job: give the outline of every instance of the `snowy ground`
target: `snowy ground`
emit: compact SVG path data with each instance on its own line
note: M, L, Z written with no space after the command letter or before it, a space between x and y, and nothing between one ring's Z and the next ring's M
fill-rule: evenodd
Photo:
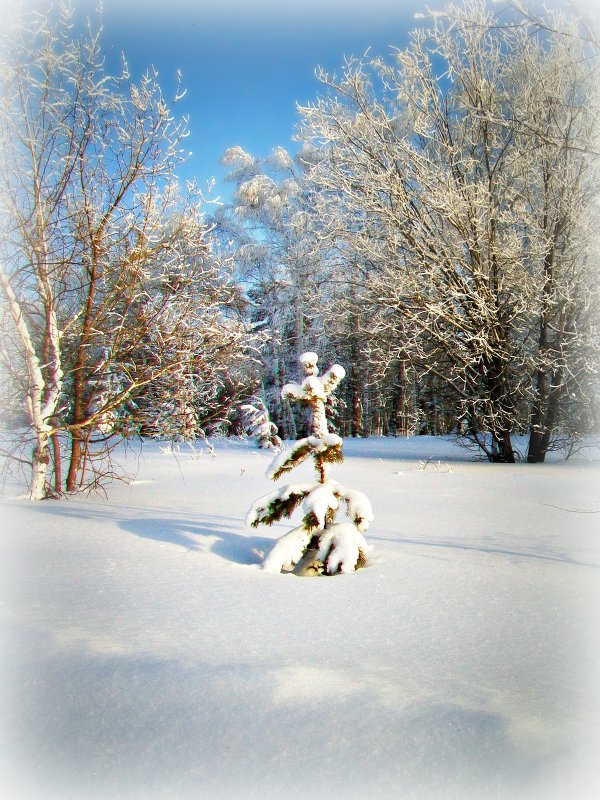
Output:
M537 466L476 463L446 440L421 439L345 441L346 462L332 468L332 476L370 496L376 517L366 537L373 546L371 566L354 574L325 579L263 573L258 554L290 525L250 530L243 519L253 500L274 488L264 475L271 457L246 443L218 443L216 458L182 449L177 458L152 444L127 456L134 483L113 485L107 497L33 503L20 499L5 501L2 511L2 648L4 797L43 800L113 800L295 798L434 800L584 800L600 796L600 636L596 610L600 607L600 459L597 451L569 462Z

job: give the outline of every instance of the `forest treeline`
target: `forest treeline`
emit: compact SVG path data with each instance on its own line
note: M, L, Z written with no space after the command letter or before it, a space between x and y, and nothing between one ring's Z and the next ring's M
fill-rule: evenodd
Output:
M527 461L542 462L550 448L571 451L584 436L598 431L599 295L598 289L599 41L589 20L548 11L539 19L512 0L503 5L467 0L430 17L412 33L409 45L384 57L347 59L336 75L317 72L323 88L315 102L300 108L293 146L263 156L233 146L223 157L233 201L209 212L197 186L176 180L188 124L177 116L177 100L166 102L154 70L134 81L125 60L118 75L106 74L99 27L75 36L69 11L27 15L3 36L0 119L2 228L0 270L5 464L26 467L33 499L103 485L114 473L109 452L121 435L191 440L218 432L239 433L266 409L281 438L301 437L306 420L280 396L281 386L297 378L299 354L315 350L324 366L336 360L346 368L346 378L328 410L332 429L345 436L458 433L493 461L514 462L513 434L527 435Z

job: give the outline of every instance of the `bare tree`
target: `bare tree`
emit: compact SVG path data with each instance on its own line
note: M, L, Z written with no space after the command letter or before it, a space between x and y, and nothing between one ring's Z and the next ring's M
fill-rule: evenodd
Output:
M589 382L598 358L592 311L597 305L597 282L590 266L597 167L593 149L597 118L597 61L584 52L581 40L552 34L536 37L524 26L501 26L480 0L469 0L435 17L432 29L415 31L408 49L396 52L393 63L350 59L340 78L319 73L330 94L302 110L304 139L320 146L321 157L310 172L320 191L320 211L330 248L332 237L353 255L373 264L368 287L373 320L383 309L398 338L397 353L415 365L421 375L431 375L444 382L455 398L464 431L477 441L491 460L514 461L511 432L531 425L530 460L543 460L551 437L565 417L561 402Z
M545 8L515 0L503 0L500 6L500 14L501 24L515 24L529 26L538 31L546 31L571 38L577 38L593 48L597 53L600 48L600 11L596 0L568 0L559 6L559 10L552 10L548 12ZM516 22L512 16L506 19L506 10L516 13Z
M13 347L6 360L13 382L25 396L29 428L34 433L30 494L35 499L46 496L49 466L53 467L55 491L62 491L61 442L68 444L67 491L74 491L83 484L92 439L103 450L103 437L117 429L116 422L143 389L193 363L197 375L202 357L209 361L217 350L242 349L244 332L236 311L238 293L211 250L210 232L202 213L202 196L191 186L182 192L173 172L183 159L186 121L176 121L152 69L134 83L125 60L118 75L106 74L100 44L100 31L89 26L83 36L72 36L72 14L62 9L57 19L32 12L4 35L2 51L2 105L0 110L2 225L0 283L5 301L5 317L12 319Z

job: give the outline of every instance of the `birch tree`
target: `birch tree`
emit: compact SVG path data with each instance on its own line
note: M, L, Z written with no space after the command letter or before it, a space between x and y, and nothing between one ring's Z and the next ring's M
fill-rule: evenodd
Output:
M500 24L479 0L469 0L435 17L431 29L417 29L407 50L395 50L392 61L348 59L340 77L319 73L328 94L302 110L302 137L320 148L321 157L309 173L320 190L323 229L374 265L369 284L369 302L375 310L385 309L398 336L397 352L408 355L422 376L431 375L444 382L455 399L462 427L494 461L514 461L511 432L530 425L530 460L543 460L552 436L566 418L559 402L588 386L598 360L592 309L597 308L597 284L590 261L597 166L593 150L597 118L597 61L577 38L567 39L548 31L538 37L525 27Z
M74 491L82 485L92 437L100 449L124 408L135 409L134 398L149 386L186 371L201 378L202 357L209 364L215 353L244 348L244 329L235 312L238 292L211 250L210 232L203 218L202 196L192 187L180 190L174 174L185 154L186 120L177 120L171 107L182 96L178 88L171 105L164 97L153 69L134 82L125 60L118 75L106 73L98 31L90 26L81 36L73 35L73 15L63 9L56 18L32 12L4 36L2 49L1 166L2 227L0 282L18 353L7 366L25 398L29 427L34 437L30 491L34 500L46 496L50 466L54 474L54 491L63 491L61 456L67 446L66 490Z

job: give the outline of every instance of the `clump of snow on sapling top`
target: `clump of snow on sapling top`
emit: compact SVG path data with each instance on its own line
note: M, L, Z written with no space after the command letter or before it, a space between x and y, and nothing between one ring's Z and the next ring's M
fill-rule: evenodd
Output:
M267 471L267 477L276 480L309 458L313 458L318 480L312 483L287 484L255 501L247 516L247 524L255 527L261 524L269 525L285 517L289 518L299 506L303 513L302 524L279 538L264 561L264 568L271 572L291 571L299 575L314 575L352 572L365 564L368 547L363 535L373 517L370 501L363 493L346 487L328 477L331 464L343 461L342 440L339 436L328 432L325 405L326 400L345 376L345 370L339 365L333 365L319 378L318 357L316 353L308 352L299 357L305 376L302 382L286 384L281 391L282 397L305 405L309 408L311 420L311 435L297 441L289 448L276 456ZM345 509L350 522L336 523L335 518L341 506Z

